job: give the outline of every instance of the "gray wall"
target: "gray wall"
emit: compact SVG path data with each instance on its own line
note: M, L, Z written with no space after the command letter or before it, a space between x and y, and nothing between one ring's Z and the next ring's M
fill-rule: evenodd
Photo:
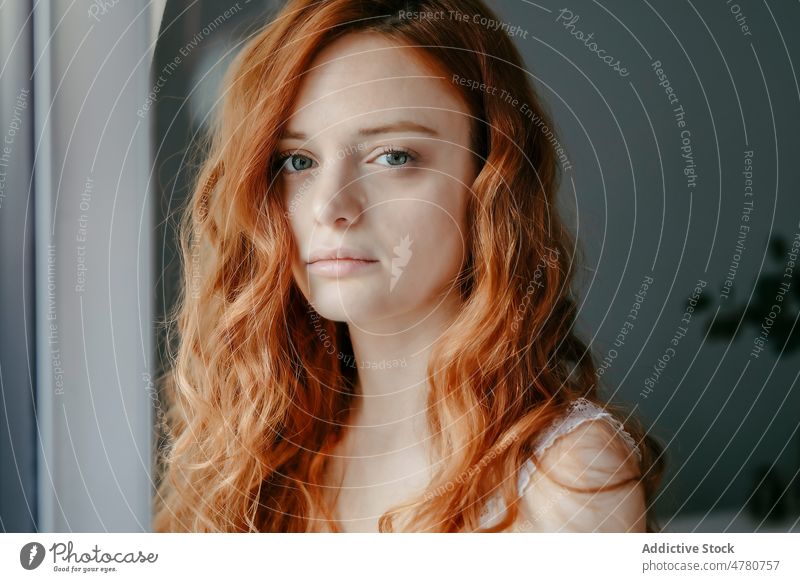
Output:
M662 514L728 509L734 513L749 499L758 469L774 465L785 484L800 468L800 390L796 384L800 361L797 324L800 286L796 271L780 315L770 329L765 348L757 357L749 355L776 296L775 284L791 258L785 247L800 231L799 169L800 95L797 85L799 4L784 2L593 2L576 0L567 4L506 1L493 3L503 20L529 31L515 39L557 123L574 169L566 172L562 200L588 259L581 278L583 331L601 358L618 350L604 374L607 396L633 407L668 445L669 471L659 505ZM646 275L654 280L621 347L613 345ZM619 75L572 33L580 30L628 70L628 76ZM706 281L699 310L693 313L688 326L681 322L687 302L699 280ZM696 178L693 187L685 174L681 131L688 128ZM676 351L648 393L646 382L670 346ZM679 102L671 104L652 64L659 61ZM752 150L752 196L745 196L745 150ZM740 253L729 297L722 293L727 274ZM750 226L742 248L737 249L740 225ZM683 106L685 127L679 127L674 109ZM680 327L687 327L686 335L670 343ZM576 21L559 12L567 5Z

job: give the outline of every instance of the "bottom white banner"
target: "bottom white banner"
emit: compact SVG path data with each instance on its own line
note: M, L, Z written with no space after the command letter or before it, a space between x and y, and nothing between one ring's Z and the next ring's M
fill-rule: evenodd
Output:
M759 533L755 534L656 534L572 533L546 534L507 533L481 534L159 534L99 533L27 534L0 534L0 580L98 579L120 581L195 576L197 580L255 575L266 581L278 576L291 580L430 580L437 576L444 580L519 580L585 576L595 580L675 579L694 580L800 580L800 534Z

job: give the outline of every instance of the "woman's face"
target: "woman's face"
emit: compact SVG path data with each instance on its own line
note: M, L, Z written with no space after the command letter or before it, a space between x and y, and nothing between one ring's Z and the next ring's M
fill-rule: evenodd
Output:
M454 287L468 250L466 211L471 184L477 171L470 147L470 115L447 78L435 74L419 60L411 49L398 47L375 33L354 33L337 40L319 54L305 78L276 153L283 158L279 179L285 195L285 207L299 252L292 261L296 283L319 314L328 319L356 323L370 330L391 329L392 322L426 317ZM336 260L312 262L327 250L335 257L351 257L370 261Z

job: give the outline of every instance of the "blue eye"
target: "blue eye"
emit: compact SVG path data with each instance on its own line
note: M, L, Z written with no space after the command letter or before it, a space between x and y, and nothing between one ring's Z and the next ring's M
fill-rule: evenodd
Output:
M406 165L415 159L411 154L411 153L405 150L392 148L386 148L378 159L384 158L388 163L380 165L386 165L392 167L401 167Z
M302 154L296 153L286 153L278 156L275 165L276 174L284 171L290 174L302 172L315 166L312 159ZM386 146L376 160L386 160L378 164L393 168L401 168L416 160L416 156L404 149Z
M289 173L296 173L308 169L313 166L313 161L309 158L301 154L288 154L279 157L277 164L278 172L284 169Z

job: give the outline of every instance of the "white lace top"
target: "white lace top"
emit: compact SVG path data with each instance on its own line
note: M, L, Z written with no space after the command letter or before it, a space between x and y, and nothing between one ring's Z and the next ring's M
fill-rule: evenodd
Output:
M564 416L555 420L542 433L536 447L536 453L539 457L544 450L551 446L557 438L572 431L584 422L601 418L607 420L634 451L639 461L641 461L641 453L634 440L619 421L608 412L585 398L581 397L572 402ZM493 523L501 517L506 505L503 500L499 495L489 500L482 513L481 523L484 528ZM536 468L533 462L529 459L521 466L518 478L518 490L520 497L524 493Z

